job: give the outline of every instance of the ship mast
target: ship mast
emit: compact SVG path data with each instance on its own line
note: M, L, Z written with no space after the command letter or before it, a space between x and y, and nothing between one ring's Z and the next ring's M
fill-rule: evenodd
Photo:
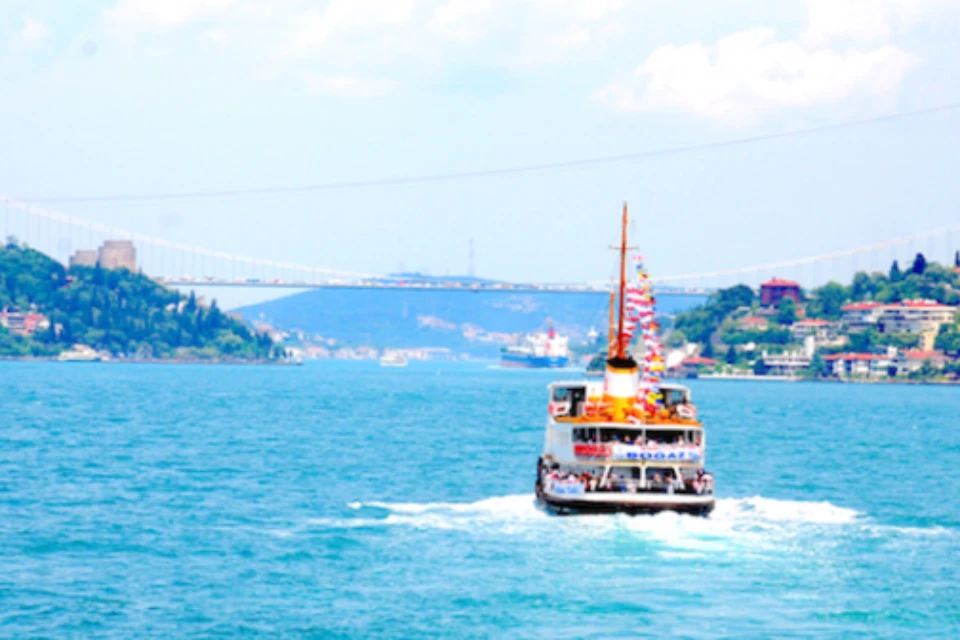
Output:
M627 240L627 230L628 216L627 205L625 202L623 206L622 223L622 234L620 250L620 272L619 295L619 304L617 338L617 350L616 354L618 359L623 360L626 356L626 346L623 339L623 330L625 311L626 266Z
M614 355L616 334L615 323L615 313L616 293L611 289L609 296L609 309L608 332L608 357L612 357Z

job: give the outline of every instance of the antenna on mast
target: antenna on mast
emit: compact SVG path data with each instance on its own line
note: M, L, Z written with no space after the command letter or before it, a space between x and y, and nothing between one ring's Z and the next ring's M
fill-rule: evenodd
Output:
M626 355L626 348L623 337L623 330L625 311L626 264L627 240L628 210L625 202L623 206L622 223L622 234L620 252L620 273L619 296L618 326L617 337L618 342L617 351L617 358L624 359Z
M626 267L627 251L636 248L628 246L628 206L624 202L622 215L621 238L619 245L609 247L619 252L620 256L620 275L619 286L613 290L619 294L619 304L616 325L616 343L610 345L610 361L629 362L634 366L633 361L627 353L627 344L624 338L624 329L626 308L625 301L627 272ZM611 298L611 325L613 325L613 302Z

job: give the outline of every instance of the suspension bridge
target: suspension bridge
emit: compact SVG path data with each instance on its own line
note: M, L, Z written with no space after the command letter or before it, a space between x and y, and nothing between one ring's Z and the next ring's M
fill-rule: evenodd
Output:
M466 280L362 273L253 257L199 247L133 232L42 208L26 202L0 197L0 206L3 210L3 233L66 264L77 249L92 250L109 240L128 240L136 250L137 267L161 285L187 288L206 287L235 287L301 289L377 289L440 290L475 292L601 293L610 291L610 282L559 283L541 282L516 283L470 279ZM809 287L834 279L844 280L857 271L885 271L895 259L908 266L918 252L924 253L927 259L952 264L960 239L960 223L922 233L840 251L756 265L705 272L653 277L657 295L706 295L719 288L740 284L755 286L772 277L790 278Z

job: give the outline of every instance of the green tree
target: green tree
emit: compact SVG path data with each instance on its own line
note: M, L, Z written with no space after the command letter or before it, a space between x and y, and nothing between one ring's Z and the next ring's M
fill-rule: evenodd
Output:
M849 335L849 340L850 350L857 353L868 353L873 351L877 342L877 331L870 329L865 331L857 333L853 333Z
M730 365L735 365L738 360L737 350L734 346L730 346L727 350L725 358L726 363Z
M891 266L889 277L889 281L893 283L899 282L902 278L902 273L897 260L894 260Z
M703 344L707 343L726 317L735 310L741 307L748 307L754 302L754 294L751 288L744 285L739 285L720 290L712 295L705 304L690 311L678 315L674 323L675 328L683 332L689 341Z
M761 376L767 375L769 369L766 365L762 357L758 357L753 365L753 371L754 375Z
M175 348L184 348L180 355L192 357L203 349L217 349L218 340L237 358L268 358L273 344L263 342L251 333L244 323L224 315L214 304L208 311L175 291L166 289L140 274L124 270L107 270L100 266L71 268L69 281L64 266L44 254L15 243L0 248L0 306L17 306L36 309L48 317L52 327L29 338L10 336L0 340L0 355L52 354L76 341L117 354L144 354L161 357L174 355ZM183 314L177 311L182 300L185 308Z
M796 320L797 312L796 305L793 299L788 297L781 300L778 310L777 321L782 325L792 325Z
M818 378L829 377L832 372L828 364L821 355L819 351L814 353L809 369L812 376Z
M714 358L714 349L712 343L708 340L704 345L703 350L702 348L701 356L705 358Z
M917 253L911 269L911 273L918 275L923 275L926 270L927 263L925 258L922 253Z
M835 320L839 319L842 314L842 308L847 298L847 289L842 285L835 282L830 282L812 291L812 299L808 306L811 317L824 318Z
M754 293L752 289L745 285L736 285L736 286L721 290L716 293L715 305L720 313L726 315L737 308L750 306L754 299Z
M946 324L942 325L935 340L935 349L953 355L960 355L960 328L955 324Z
M665 342L666 346L673 348L678 348L684 345L687 341L686 335L681 330L672 330L667 336Z

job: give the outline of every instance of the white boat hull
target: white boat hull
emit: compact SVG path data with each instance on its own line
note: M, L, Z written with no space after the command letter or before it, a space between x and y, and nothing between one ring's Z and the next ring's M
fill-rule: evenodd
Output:
M576 495L565 495L555 494L539 486L536 489L538 501L553 512L563 515L612 513L641 514L651 514L667 511L697 515L707 515L714 509L715 499L713 495L652 493L608 492L589 492Z

